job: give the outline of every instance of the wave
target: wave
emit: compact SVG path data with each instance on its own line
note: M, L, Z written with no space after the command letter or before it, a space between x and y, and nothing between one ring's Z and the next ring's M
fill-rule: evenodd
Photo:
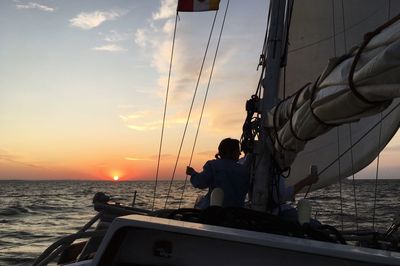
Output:
M23 207L19 205L12 205L14 206L10 206L3 209L0 209L0 215L5 216L15 216L25 214L30 212L31 211L27 208Z

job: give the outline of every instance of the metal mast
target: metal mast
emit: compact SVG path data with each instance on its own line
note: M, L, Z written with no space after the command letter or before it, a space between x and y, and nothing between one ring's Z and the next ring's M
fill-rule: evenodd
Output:
M254 147L254 156L255 161L252 175L253 177L253 184L251 194L251 208L258 211L267 211L267 204L269 189L269 181L274 173L272 162L272 147L268 140L264 125L266 124L267 115L270 109L276 105L278 101L278 95L280 75L282 62L286 46L285 42L285 16L290 16L287 7L290 6L291 1L281 0L270 0L270 19L268 23L268 31L266 51L265 50L266 58L264 77L262 84L264 88L262 98L260 102L259 113L261 113L261 132L259 132L259 138Z

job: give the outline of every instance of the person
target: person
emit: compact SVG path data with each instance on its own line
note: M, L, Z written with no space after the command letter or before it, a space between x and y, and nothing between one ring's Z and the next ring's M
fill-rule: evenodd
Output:
M271 214L277 215L286 220L291 221L298 221L298 214L297 209L291 206L288 202L294 200L296 194L297 194L304 188L313 184L317 183L319 179L316 171L312 171L309 175L295 184L291 186L286 186L284 178L282 175L277 176L276 180L272 181L272 194L269 199L269 206ZM309 222L318 224L320 223L313 219Z
M241 153L239 141L236 139L226 138L221 141L218 148L218 152L215 156L215 159L207 161L203 167L203 171L198 172L188 165L186 170L186 174L190 175L190 181L195 188L199 188L201 189L208 188L208 192L201 200L196 203L195 207L203 209L209 207L211 194L214 188L218 188L222 189L224 195L223 200L222 207L244 207L245 198L249 188L249 173L246 167L238 163L239 158Z

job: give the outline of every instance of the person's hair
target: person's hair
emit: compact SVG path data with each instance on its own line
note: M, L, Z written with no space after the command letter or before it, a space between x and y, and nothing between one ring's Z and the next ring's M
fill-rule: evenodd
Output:
M218 152L215 156L215 158L220 159L233 159L233 154L238 150L240 150L240 145L239 140L230 138L224 138L220 143L218 147Z

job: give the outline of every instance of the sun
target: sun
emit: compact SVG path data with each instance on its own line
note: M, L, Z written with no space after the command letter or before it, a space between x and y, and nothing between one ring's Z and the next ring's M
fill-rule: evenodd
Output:
M115 175L114 177L113 175L113 180L116 181L120 180L119 179L119 176Z

